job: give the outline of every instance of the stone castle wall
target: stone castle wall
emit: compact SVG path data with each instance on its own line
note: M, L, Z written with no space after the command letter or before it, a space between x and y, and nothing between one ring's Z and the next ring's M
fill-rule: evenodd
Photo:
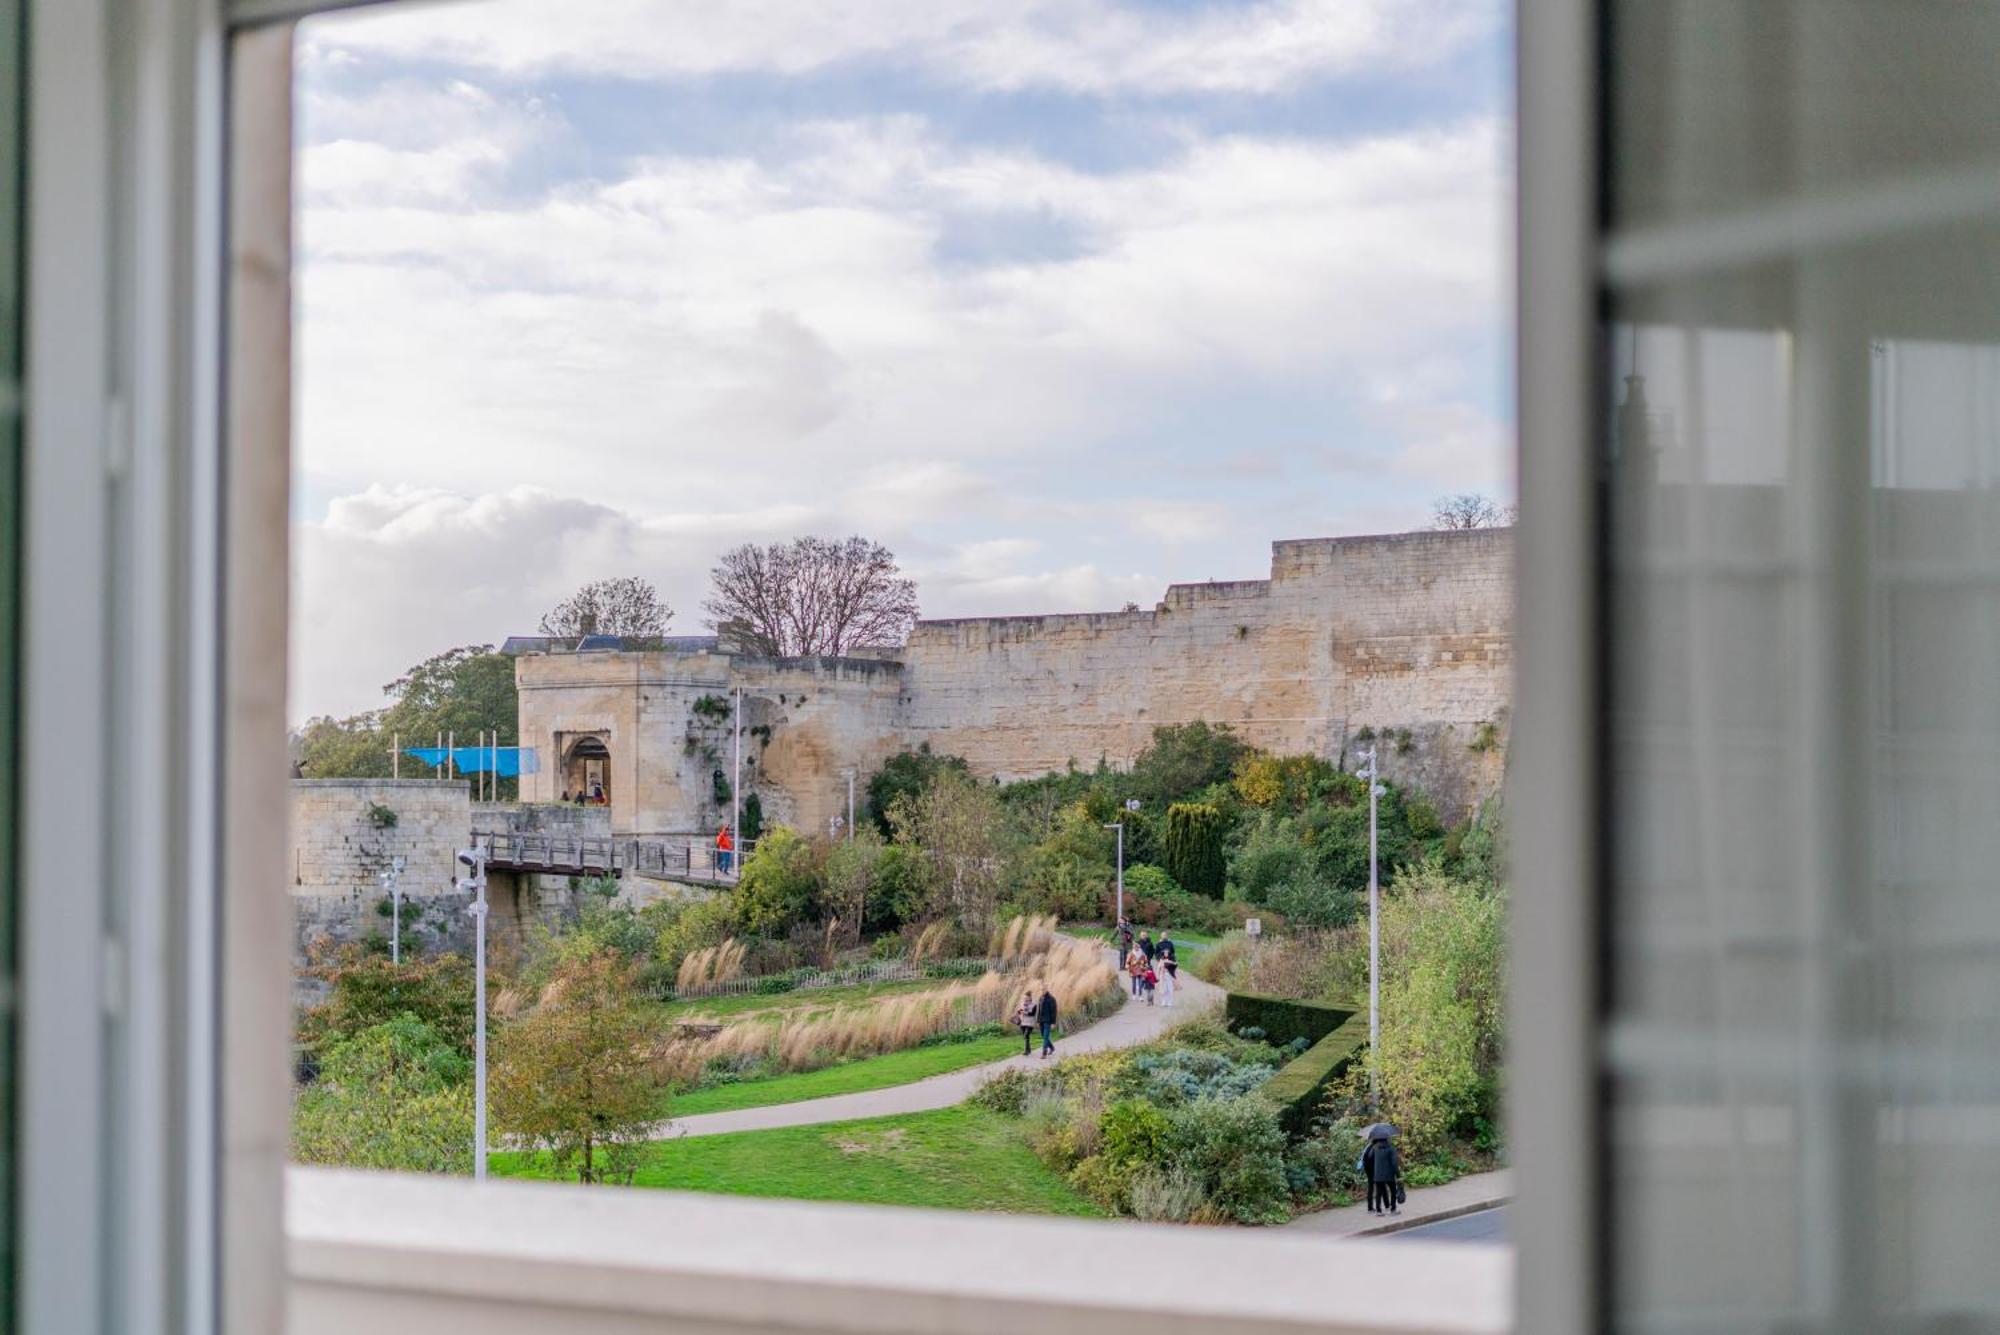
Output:
M524 779L524 801L555 801L560 795L559 737L599 728L612 737L612 822L621 834L713 829L730 807L715 800L713 772L731 772L729 711L697 708L744 690L745 789L759 793L768 819L818 831L846 806L845 769L865 777L894 752L921 744L966 758L977 774L1008 780L1100 761L1127 766L1159 725L1203 720L1230 724L1256 746L1346 760L1359 738L1381 736L1384 773L1420 785L1454 817L1497 788L1511 692L1513 538L1509 529L1276 542L1269 579L1171 586L1155 608L1132 612L922 621L894 661L877 652L851 658L782 660L732 654L708 645L658 651L527 654L517 659L521 738L545 756L541 774Z

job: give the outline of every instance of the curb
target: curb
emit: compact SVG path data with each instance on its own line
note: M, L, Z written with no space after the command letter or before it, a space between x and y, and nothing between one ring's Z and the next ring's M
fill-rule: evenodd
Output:
M1343 1238L1380 1237L1493 1209L1510 1203L1511 1197L1503 1195L1454 1206L1427 1214L1404 1217L1339 1236Z

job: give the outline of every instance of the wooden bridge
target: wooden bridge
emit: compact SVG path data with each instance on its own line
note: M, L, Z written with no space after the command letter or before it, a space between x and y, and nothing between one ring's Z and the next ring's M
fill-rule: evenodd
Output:
M474 832L474 843L485 851L488 869L546 875L622 877L628 873L662 879L733 885L737 867L720 868L712 835L671 835L653 839L565 834L497 832ZM747 855L748 846L738 849L737 857Z

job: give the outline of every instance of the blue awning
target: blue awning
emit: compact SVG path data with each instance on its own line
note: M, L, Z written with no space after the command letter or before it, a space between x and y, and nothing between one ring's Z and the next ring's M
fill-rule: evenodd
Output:
M481 773L492 772L504 778L540 772L535 748L514 746L490 747L407 747L404 753L434 767L442 767L449 752L453 769L459 773Z

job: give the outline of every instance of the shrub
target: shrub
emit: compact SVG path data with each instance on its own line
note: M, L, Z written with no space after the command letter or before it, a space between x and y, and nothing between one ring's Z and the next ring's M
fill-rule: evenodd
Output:
M1118 1214L1130 1210L1130 1174L1102 1153L1081 1159L1068 1174L1068 1182L1075 1190L1103 1208Z
M1131 1176L1128 1189L1131 1213L1140 1220L1170 1222L1188 1222L1207 1202L1200 1179L1181 1166L1172 1165L1162 1169L1143 1169Z
M752 842L761 838L764 827L761 799L757 793L751 792L744 797L741 808L739 836L742 840Z
M1302 1037L1315 1044L1341 1027L1355 1012L1354 1008L1247 993L1231 992L1225 1004L1225 1020L1240 1033L1249 1025L1262 1029L1270 1041L1282 1045Z
M1238 762L1250 748L1227 724L1211 725L1201 720L1185 724L1155 726L1150 743L1134 758L1130 775L1131 786L1142 796L1156 802L1174 802L1228 780Z
M949 770L964 774L969 772L966 762L960 757L933 755L927 742L914 751L906 751L889 758L867 782L867 814L884 837L892 833L889 812L899 798L909 797L913 799L924 791L940 772Z
M466 1174L472 1171L473 1101L466 1056L424 1023L408 1014L328 1042L320 1056L317 1082L299 1094L293 1111L292 1156L298 1162L393 1170Z
M1286 1217L1288 1192L1284 1166L1285 1138L1271 1105L1256 1094L1230 1098L1206 1098L1171 1111L1170 1155L1173 1163L1201 1185L1206 1200L1221 1216L1246 1224L1279 1222Z
M1215 806L1205 803L1176 803L1168 809L1165 868L1176 882L1196 894L1220 899L1225 881L1224 824L1221 813Z
M1120 1100L1107 1108L1100 1123L1101 1158L1124 1174L1139 1167L1163 1164L1166 1159L1172 1126L1165 1114L1145 1098Z
M819 860L812 845L796 832L782 826L774 828L758 845L745 862L734 895L739 919L746 930L763 935L779 936L796 923L810 920L821 887Z
M1218 1052L1178 1047L1138 1051L1119 1081L1119 1090L1137 1095L1161 1107L1179 1107L1204 1100L1237 1098L1263 1085L1277 1064L1277 1055L1266 1048L1260 1051L1261 1060L1243 1060Z
M331 1042L410 1015L455 1050L470 1055L474 1015L472 966L456 954L392 964L384 957L363 957L351 949L313 966L309 972L333 985L328 1001L301 1016L300 1037L315 1052Z
M1289 1136L1296 1140L1307 1137L1322 1112L1328 1090L1346 1071L1366 1042L1367 1026L1365 1015L1357 1013L1280 1069L1264 1084L1262 1093L1279 1109L1279 1120Z

